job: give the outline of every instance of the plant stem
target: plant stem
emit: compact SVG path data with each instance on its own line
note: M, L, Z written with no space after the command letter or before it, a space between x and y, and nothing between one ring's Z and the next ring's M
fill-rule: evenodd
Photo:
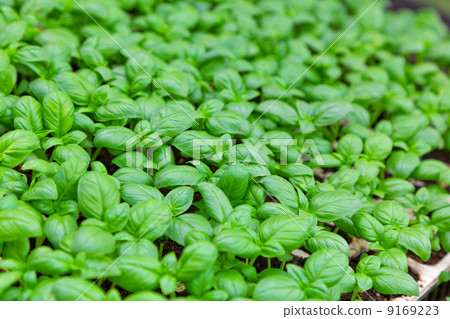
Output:
M161 260L163 252L163 250L165 242L163 240L160 244L158 252L159 258Z
M172 299L176 299L176 293L174 292L172 292L170 296Z
M384 181L385 175L385 170L384 168L380 168L380 174L379 172L380 181Z
M267 264L268 268L271 268L271 258L267 258Z
M249 264L251 267L254 263L257 257L255 257L251 259L249 263Z
M340 126L340 121L337 122L331 126L331 129L334 140L336 140L339 134Z
M351 296L351 301L355 301L359 296L358 291L359 293L359 290L357 286L356 286L353 291L352 298Z
M287 261L283 261L280 267L281 270L283 270L285 266L286 262Z
M339 229L340 228L336 227L333 232L336 233L338 233Z
M92 161L95 161L98 156L100 153L102 149L101 146L99 149L98 147L92 156Z
M36 248L42 246L42 245L45 240L46 236L45 235L37 238L36 238L35 242L35 246Z

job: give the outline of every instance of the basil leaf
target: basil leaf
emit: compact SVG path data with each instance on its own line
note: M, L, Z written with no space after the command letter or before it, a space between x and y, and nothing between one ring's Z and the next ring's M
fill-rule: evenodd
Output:
M259 281L254 290L252 296L256 299L262 301L284 301L288 300L297 301L304 299L305 296L298 283L293 279L287 276L274 275L261 279L263 280Z
M43 129L42 110L42 105L31 96L22 96L15 104L12 111L13 112L14 120L15 127L19 129L28 130L32 131L36 133Z
M112 177L105 174L93 171L85 174L80 178L78 185L78 204L81 212L88 218L94 218L101 219L106 210L116 205L120 202L120 193L116 184Z
M45 128L52 131L55 137L61 137L67 133L71 129L74 122L74 108L73 104L71 100L67 95L60 91L53 91L48 93L45 97L43 101L43 117Z
M176 275L179 280L184 281L190 280L197 276L197 275L211 267L212 267L218 256L217 248L212 244L208 242L200 241L186 247L183 251L178 261Z
M345 276L347 276L346 269L348 265L348 257L344 253L337 250L333 248L328 248L316 252L311 255L307 260L304 266L311 281L319 281L324 283L327 287L331 287L337 283Z
M168 165L158 172L155 178L155 187L159 189L160 188L164 188L178 186L188 186L197 185L203 181L204 177L194 168L190 166L184 165Z
M63 251L57 250L52 250L51 248L43 246L35 249L32 251L28 258L27 264L30 268L39 272L43 274L50 275L62 275L70 273L71 270L70 267L73 261L73 257Z
M213 242L219 251L231 253L243 258L251 258L255 257L259 254L261 250L259 246L255 243L255 237L251 235L249 231L238 229L225 229L215 236Z
M39 140L37 136L33 132L24 130L15 130L3 134L0 138L0 162L3 166L10 167L15 167L23 163L28 156L34 151L39 148Z
M153 241L163 235L170 226L172 214L170 212L170 207L162 201L153 199L137 203L132 206L128 223L126 229L137 237L142 236L142 237Z
M150 256L136 255L124 255L117 261L117 265L120 271L120 275L109 277L109 279L120 287L129 291L135 292L155 289L158 285L162 270L160 262L155 258Z
M205 210L207 215L219 223L224 223L231 213L232 211L232 207L230 202L222 190L216 186L210 183L205 182L198 184L199 191L202 196Z
M316 216L318 220L324 222L328 222L348 216L356 212L361 209L362 205L361 201L355 196L350 193L350 192L342 190L337 190L335 191L328 191L320 193L314 196L310 202L311 212Z
M42 217L30 207L26 206L22 206L15 209L9 209L0 211L0 241L5 242L18 240L24 238L29 238L42 236Z
M427 234L419 230L414 228L409 227L405 228L399 230L399 238L398 240L399 244L414 252L417 255L424 261L426 261L430 258L431 252L431 243L429 238Z
M80 278L70 277L64 277L59 279L52 285L53 287L52 291L55 295L56 299L60 301L101 301L106 298L105 294L101 288L95 285L92 285L91 282Z
M411 276L404 272L393 268L383 267L379 269L376 275L372 277L373 283L373 287L379 292L385 294L397 294L412 295L419 296L419 288L417 284Z

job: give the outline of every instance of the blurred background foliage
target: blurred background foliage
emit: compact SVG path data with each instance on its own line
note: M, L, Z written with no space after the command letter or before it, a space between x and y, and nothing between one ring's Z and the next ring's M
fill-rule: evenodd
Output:
M450 25L450 0L391 0L394 9L398 9L407 8L415 10L426 7L431 7L436 9L448 25Z

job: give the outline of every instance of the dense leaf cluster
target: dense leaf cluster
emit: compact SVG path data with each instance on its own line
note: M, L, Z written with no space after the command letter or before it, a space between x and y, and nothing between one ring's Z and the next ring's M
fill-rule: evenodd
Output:
M446 71L450 65L450 36L437 14L432 10L389 12L386 1L380 0L331 47L332 43L371 5L372 1L334 0L239 1L79 0L0 0L0 300L162 300L180 298L192 300L339 300L343 293L354 292L354 297L372 288L383 294L417 295L420 289L408 272L407 251L428 261L432 250L450 251L450 168L434 155L450 151L450 84ZM343 233L352 238L361 238L370 243L370 253L357 256L355 267L349 266L350 246ZM304 265L293 264L291 252L299 248L310 253Z

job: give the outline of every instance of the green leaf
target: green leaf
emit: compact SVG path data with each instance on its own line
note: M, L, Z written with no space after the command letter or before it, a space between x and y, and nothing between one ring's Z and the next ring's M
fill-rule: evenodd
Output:
M189 209L192 204L194 196L194 192L191 187L183 186L174 189L168 193L164 200L170 207L170 210L174 216L180 215Z
M450 206L448 206L436 210L432 213L431 218L431 220L432 224L436 225L440 231L445 232L450 232Z
M54 177L58 189L59 199L60 200L76 199L77 195L77 188L78 182L81 177L87 170L87 164L83 161L78 158L74 157L61 164L59 168Z
M117 265L120 271L120 275L109 277L110 280L126 290L133 292L155 289L159 284L159 280L162 273L161 263L155 258L150 256L136 255L124 255L117 261Z
M388 157L392 150L393 146L392 140L388 136L383 133L372 133L366 140L364 146L364 153L369 156L369 158L375 161L381 161Z
M268 117L272 118L281 125L287 125L292 126L298 124L298 116L294 108L290 105L286 103L279 100L278 101L274 100L267 100L258 105L256 111Z
M402 228L408 226L409 220L409 215L404 207L400 205L397 201L387 200L376 204L373 215L376 219L385 225L394 225Z
M217 186L223 191L228 198L232 204L237 202L244 198L246 192L247 192L249 176L247 169L240 165L233 165L228 168L220 177L219 181L217 182Z
M105 294L101 288L90 281L85 280L80 278L72 277L64 277L57 280L53 285L53 292L57 300L62 301L101 301L106 298Z
M284 204L290 208L295 211L298 210L299 205L298 204L298 196L293 186L288 181L283 178L279 176L271 175L273 176L267 176L261 179L259 182L266 190L270 194L277 198L282 204Z
M306 242L305 247L312 253L322 249L330 248L334 248L345 253L348 256L350 253L350 248L346 240L337 234L327 231L322 230L316 233L310 238Z
M43 101L43 116L45 128L52 131L52 132L55 137L61 137L67 133L71 129L74 122L74 107L72 102L70 98L64 93L60 91L53 91L48 93L45 97Z
M430 258L431 252L431 243L427 233L415 228L408 227L403 229L399 230L399 236L398 243L403 246L412 251L417 255L424 261L426 261Z
M43 274L50 275L58 275L58 276L70 273L71 270L70 267L73 261L72 256L62 251L58 250L52 250L51 248L44 246L35 249L31 252L28 258L27 264L29 268L39 272Z
M50 242L55 248L59 248L59 243L61 239L70 233L74 232L78 227L76 219L70 215L62 215L54 214L49 217L45 222L44 227L44 233Z
M218 256L217 248L212 244L204 241L200 241L186 247L183 251L179 259L177 267L177 271L176 275L179 280L184 281L190 280L202 272L213 266Z
M239 74L236 70L230 69L224 69L214 74L214 85L218 91L227 90L233 91L234 93L238 93L244 90L244 86L241 78Z
M382 224L370 214L364 212L360 212L352 216L352 220L355 226L361 237L370 242L374 242L378 241L383 233L384 229Z
M236 113L229 111L219 111L206 120L206 128L209 133L213 135L218 136L225 134L233 135L237 134L245 136L249 134L251 127L248 121L240 115Z
M352 106L350 103L342 101L331 101L327 102L323 102L318 104L314 109L314 117L316 126L327 126L333 123L338 121L343 118L352 110Z
M261 250L259 246L255 242L255 236L252 236L250 232L242 229L225 229L218 233L214 238L213 242L219 251L223 252L227 252L238 256L244 258L252 258L258 256Z
M396 151L391 154L387 162L387 167L390 171L394 177L404 178L405 179L409 177L415 169L419 166L420 162L420 157L413 153L407 153L403 151Z
M311 213L315 215L319 221L328 222L348 216L356 212L362 208L362 204L359 198L347 191L343 190L337 190L335 191L329 191L323 192L318 194L313 197L310 203Z
M139 142L139 140L134 132L127 128L123 127L110 126L99 130L95 133L94 140L94 146L98 148L104 147L116 150L125 151L130 151L134 149Z
M304 299L305 296L298 283L293 279L287 276L274 275L261 279L263 280L259 281L254 290L252 295L256 300L265 301L298 301Z
M121 186L121 196L123 200L132 205L133 205L139 202L144 201L151 199L163 200L164 198L163 194L156 188L148 185L144 185L136 183L128 183Z
M198 185L199 191L201 193L203 200L204 208L208 216L215 220L216 222L220 223L224 223L231 213L232 211L232 207L230 202L223 191L219 188L211 183L203 182Z
M303 268L307 271L307 275L310 277L311 281L317 281L322 282L329 287L331 287L340 281L343 277L347 275L346 270L348 263L348 257L344 253L337 250L333 248L328 248L316 252L311 255L307 260Z
M197 170L193 167L185 165L168 165L158 172L155 178L155 187L159 189L160 188L165 188L179 186L190 186L197 185L204 180L204 176Z
M167 72L164 72L157 77L154 82L154 88L158 90L166 91L167 93L177 95L175 96L187 97L189 93L189 83L186 77L183 73L175 71L171 71Z
M97 227L93 226L83 226L73 233L69 233L69 241L70 249L73 254L76 254L80 252L84 252L88 254L111 254L115 249L115 240L111 234Z
M417 284L411 276L404 272L393 268L383 267L379 269L376 275L372 277L373 283L373 287L379 292L385 294L399 294L419 296L419 288Z
M80 105L89 105L90 95L94 92L95 88L86 78L79 74L71 72L64 72L57 75L54 79L61 90L68 95L75 104Z
M58 167L58 165L51 165L55 163L50 163L45 160L41 159L34 159L26 161L22 166L22 170L31 170L42 173L49 176L53 176L56 172Z
M22 272L18 271L12 271L8 272L4 272L0 273L0 294L2 294L5 290L11 286L16 282L22 278L23 274Z
M116 205L120 202L120 192L113 178L105 174L94 171L92 171L83 175L80 179L78 185L78 203L80 211L88 218L94 218L101 219L106 210Z
M315 222L313 216L309 215L295 216L280 215L276 216L273 216L264 221L259 228L259 235L263 244L262 248L264 257L277 257L264 253L264 246L272 243L276 243L282 246L285 250L287 254L294 249L299 247L310 237L310 233Z
M173 137L177 136L181 133L192 127L196 123L190 115L183 113L174 113L160 119L156 124L155 122L154 128L152 124L152 126L155 131L159 133L163 136L168 136Z
M22 96L15 104L13 110L14 123L16 128L21 129L28 130L32 131L36 133L43 129L42 110L42 105L31 96Z
M15 130L3 134L0 138L0 161L1 165L12 168L17 166L23 163L28 156L34 151L40 147L39 142L37 135L30 131L22 130Z
M355 273L355 278L359 288L359 290L363 292L372 288L373 284L372 278L364 274L359 273Z
M395 268L400 270L404 272L407 272L408 268L408 264L407 260L406 253L401 250L397 248L391 248L387 250L382 250L377 253L377 256L380 257L381 263L382 266L391 268Z
M57 186L54 180L49 178L38 181L34 184L28 191L23 194L21 199L25 201L36 200L54 200L58 199L58 193Z
M163 235L170 226L172 217L169 206L162 201L152 199L135 204L131 209L130 216L126 229L132 233L136 237L142 236L142 237L153 241Z
M197 231L201 232L207 236L211 237L213 234L213 230L210 224L206 218L201 215L197 214L186 213L177 217L173 219L172 223L166 233L169 238L174 241L180 245L185 246L186 242L186 237L189 233L193 231Z
M227 292L230 297L244 297L247 292L247 284L242 275L235 269L231 270L220 272L216 275L214 286L215 289L223 290Z
M9 209L0 211L0 241L5 242L18 240L24 238L29 238L42 236L42 230L41 226L42 222L42 217L30 207L22 206L15 209Z

